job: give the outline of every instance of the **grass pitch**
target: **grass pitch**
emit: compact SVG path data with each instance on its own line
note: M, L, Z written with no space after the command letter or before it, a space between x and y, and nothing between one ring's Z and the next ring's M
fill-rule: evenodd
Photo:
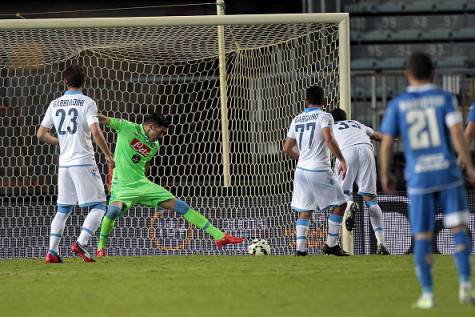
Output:
M42 260L0 260L0 316L181 316L205 316L209 317L254 316L264 317L293 316L343 316L347 317L394 316L475 316L475 307L458 305L458 289L456 273L452 258L448 256L436 256L435 279L436 308L430 311L419 311L411 309L411 305L417 298L419 292L411 256L360 256L344 258L319 256L295 257L268 256L264 257L237 256L162 256L158 257L109 257L92 264L82 262L77 258L66 259L63 265L45 265Z

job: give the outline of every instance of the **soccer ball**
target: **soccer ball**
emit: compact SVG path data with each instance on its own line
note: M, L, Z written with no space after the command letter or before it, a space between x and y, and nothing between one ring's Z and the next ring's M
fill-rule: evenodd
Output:
M248 247L248 252L250 255L261 256L266 255L270 255L271 253L271 248L266 239L255 239L253 240L252 240Z

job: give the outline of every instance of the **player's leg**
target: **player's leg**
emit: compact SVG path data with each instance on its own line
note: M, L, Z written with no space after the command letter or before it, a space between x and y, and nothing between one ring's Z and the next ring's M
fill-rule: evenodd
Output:
M117 219L122 215L123 215L128 208L123 202L115 200L115 197L113 202L111 196L111 203L107 207L106 213L102 219L100 232L100 236L99 241L97 247L96 256L101 257L105 256L106 252L107 242L108 238L115 227Z
M159 202L159 205L163 208L170 210L173 210L185 218L186 221L194 225L213 237L217 246L221 247L227 244L235 244L242 243L244 239L235 237L227 233L222 232L221 230L217 228L204 216L199 212L188 205L185 201L174 198L174 196L163 188L161 188L158 194L161 196L160 200L168 197L169 199Z
M384 243L384 237L383 216L382 211L378 203L376 195L369 193L358 193L361 194L364 201L365 205L368 209L370 220L371 225L373 229L377 242L377 249L376 253L379 255L388 255L390 254L386 247Z
M421 295L418 300L414 305L415 308L428 309L434 307L432 268L433 264L432 247L433 232L435 224L435 196L438 194L431 193L427 194L409 194L409 199L411 203L409 206L409 215L412 232L415 238L413 250L417 276L421 287Z
M358 147L358 158L359 172L356 181L359 190L357 194L361 195L368 210L371 224L377 240L377 254L384 255L389 255L389 252L384 244L384 235L383 216L382 211L378 203L376 193L377 189L376 184L377 181L376 166L375 160L372 148L368 145L362 145Z
M348 256L349 254L344 251L338 243L343 216L347 205L345 197L341 188L336 178L332 172L306 172L306 175L313 190L314 200L321 210L332 210L328 218L328 229L326 241L322 252L325 254L341 256Z
M79 205L82 208L90 208L90 211L85 219L81 230L81 234L71 248L72 252L80 257L87 262L94 262L93 258L86 248L90 238L96 232L107 209L105 204L106 200L103 183L97 168L94 164L94 166L81 166L69 168L76 189Z
M76 191L70 177L68 168L59 168L58 175L58 192L57 211L51 225L50 234L49 249L45 259L45 263L61 263L62 261L59 255L59 245L61 237L62 237L67 220L72 211L72 207L77 203Z
M459 299L460 303L471 304L475 304L475 293L472 288L471 277L471 263L470 259L471 255L472 245L467 228L467 224L469 215L466 197L464 188L460 187L449 189L440 193L440 200L444 214L444 225L452 230L454 236L455 250L454 257L457 267L459 275Z
M356 214L359 210L358 204L353 201L353 186L356 180L358 174L359 166L358 155L357 151L358 147L354 146L346 149L341 152L345 158L347 165L347 171L345 177L338 175L339 162L337 159L335 163L335 168L334 172L343 191L347 204L345 212L347 212L347 218L346 216L345 226L348 231L352 231L354 227L355 223Z
M310 223L310 219L312 214L311 210L317 210L317 205L314 198L312 185L308 182L309 180L306 175L307 172L300 169L296 169L294 177L292 199L291 206L293 210L299 213L296 223L296 256L303 256L307 255L307 240Z

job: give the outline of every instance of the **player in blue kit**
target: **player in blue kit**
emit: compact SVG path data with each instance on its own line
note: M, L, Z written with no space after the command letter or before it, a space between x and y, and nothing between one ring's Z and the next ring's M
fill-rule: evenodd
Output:
M456 108L456 100L451 94L440 89L433 85L434 71L431 59L426 53L414 53L408 61L407 77L410 85L406 92L393 99L390 103L383 120L381 131L383 135L380 154L381 166L381 180L384 191L394 193L394 183L389 173L391 149L394 138L400 137L403 143L406 162L405 174L409 200L409 217L414 238L414 255L416 271L422 290L422 294L414 305L415 308L428 309L434 306L432 274L432 243L435 224L435 205L439 201L444 217L444 225L453 231L456 250L454 256L459 275L459 302L475 304L475 297L471 283L471 265L470 260L472 245L467 230L467 224L469 213L465 194L463 176L457 164L457 155L454 149L458 152L460 163L465 167L468 181L475 184L475 172L463 134L462 115Z

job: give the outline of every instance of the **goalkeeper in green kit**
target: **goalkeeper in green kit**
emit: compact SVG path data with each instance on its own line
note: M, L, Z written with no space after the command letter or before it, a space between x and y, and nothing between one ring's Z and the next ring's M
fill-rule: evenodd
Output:
M137 204L173 210L183 217L190 223L203 230L214 238L217 247L222 247L227 244L237 244L242 243L244 239L224 233L215 227L200 213L192 208L185 202L178 199L166 189L152 182L145 176L145 172L151 159L157 154L161 141L171 123L164 115L153 113L145 117L143 124L136 124L123 119L110 118L100 114L98 116L100 123L107 125L118 133L117 142L114 154L115 164L112 180L111 195L107 212L102 221L99 241L96 256L101 257L107 255L105 251L107 239L114 227L115 221L128 209Z

